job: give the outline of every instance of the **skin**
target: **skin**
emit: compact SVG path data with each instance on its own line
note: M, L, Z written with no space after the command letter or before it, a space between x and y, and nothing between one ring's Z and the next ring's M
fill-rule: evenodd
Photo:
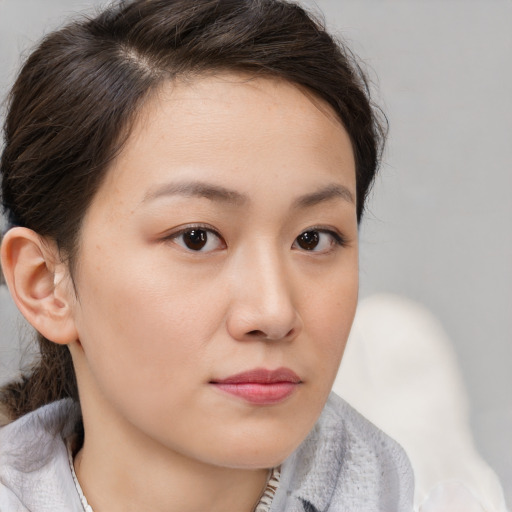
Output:
M321 413L337 371L354 316L358 289L358 247L355 196L355 163L349 137L329 107L297 87L283 81L226 74L166 85L146 103L122 152L114 162L84 218L73 290L68 274L48 244L37 245L47 280L34 280L48 305L44 314L23 304L23 293L17 294L21 310L50 339L70 346L77 375L86 432L84 446L75 459L76 473L94 511L157 511L252 510L266 482L267 469L281 463L303 441ZM256 368L274 369L287 366L302 379L292 395L272 405L255 405L220 390L210 382ZM37 237L20 227L18 234L9 232L3 247L4 266L21 271L24 253L35 268ZM190 250L182 231L200 226L208 240L202 251ZM308 251L299 244L305 231L317 233L319 244ZM28 277L9 280L30 283Z

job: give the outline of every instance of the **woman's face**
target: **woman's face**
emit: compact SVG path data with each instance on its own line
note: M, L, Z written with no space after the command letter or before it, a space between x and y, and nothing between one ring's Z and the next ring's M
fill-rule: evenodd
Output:
M123 151L113 164L84 219L75 281L78 298L72 309L80 343L72 345L86 424L91 415L100 415L102 428L129 425L132 433L192 459L220 466L255 468L269 467L281 462L300 444L317 420L334 380L354 315L358 289L358 246L355 195L355 163L348 135L328 106L286 82L226 74L163 87L145 106Z

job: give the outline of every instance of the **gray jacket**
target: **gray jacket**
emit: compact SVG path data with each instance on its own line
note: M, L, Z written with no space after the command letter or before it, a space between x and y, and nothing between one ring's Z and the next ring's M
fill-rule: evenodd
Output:
M281 482L271 507L271 512L411 512L413 508L413 477L409 461L400 446L371 424L339 397L332 393L320 418L304 442L282 465ZM0 512L83 512L69 466L65 439L72 434L79 415L79 407L69 400L62 400L39 409L0 429Z

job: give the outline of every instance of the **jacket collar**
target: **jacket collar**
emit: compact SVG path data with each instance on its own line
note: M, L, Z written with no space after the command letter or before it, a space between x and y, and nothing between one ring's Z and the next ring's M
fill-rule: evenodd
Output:
M8 508L2 508L3 501L0 505L1 510L19 510L63 512L83 512L70 471L66 445L63 440L71 435L80 416L79 406L68 399L47 405L0 429L0 492L2 486L9 491L9 499L17 501L9 501Z
M320 512L326 510L332 502L334 493L339 481L346 450L346 436L342 433L343 428L338 417L325 411L321 416L308 436L293 454L283 463L282 468L280 485L275 497L271 511L290 510L295 510L307 512Z

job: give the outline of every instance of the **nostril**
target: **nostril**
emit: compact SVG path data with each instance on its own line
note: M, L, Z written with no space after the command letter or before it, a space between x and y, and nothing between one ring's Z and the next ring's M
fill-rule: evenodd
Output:
M263 331L259 330L253 330L248 332L248 335L255 337L266 337L265 333Z
M260 330L252 330L247 333L248 336L253 337L269 339L281 339L281 336L277 337L272 337L265 333L264 331ZM288 331L288 333L282 338L288 338L292 336L294 332L293 328Z

